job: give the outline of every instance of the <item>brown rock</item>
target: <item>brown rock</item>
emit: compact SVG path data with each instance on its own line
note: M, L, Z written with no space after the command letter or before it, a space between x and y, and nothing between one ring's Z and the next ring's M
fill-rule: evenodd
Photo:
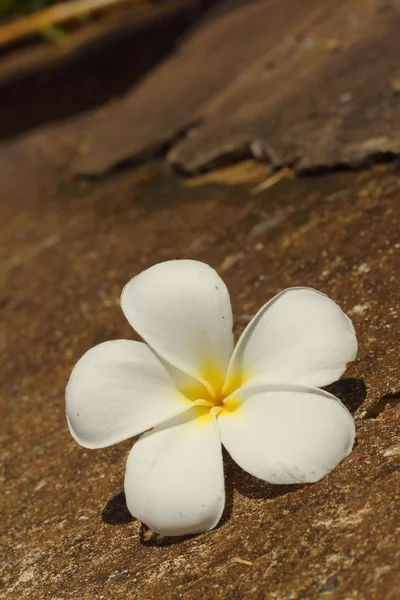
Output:
M344 164L359 167L375 155L400 154L400 108L395 94L387 95L387 87L398 67L400 12L391 11L390 18L384 18L375 5L362 0L298 2L294 0L241 2L226 0L217 11L212 11L183 42L176 52L146 77L123 98L112 106L107 116L92 123L88 133L88 151L75 159L75 173L87 175L101 175L119 164L149 156L169 146L168 160L182 171L192 174L226 163L254 155L268 161L275 167L292 165L298 172ZM332 41L337 39L338 31L347 44L337 53Z
M329 593L332 600L356 597L371 600L392 600L399 592L398 488L399 484L398 456L383 456L398 437L399 419L362 418L362 406L399 390L399 320L392 317L399 308L399 193L387 183L396 171L394 166L385 172L366 171L362 183L351 172L280 182L264 194L251 196L252 182L239 186L214 185L188 188L157 164L119 173L101 182L70 180L67 167L79 136L77 123L60 128L45 129L19 141L0 146L0 279L2 292L0 323L0 390L4 469L2 473L2 597L6 600L150 600L155 598L276 600L293 598L315 600ZM236 253L238 244L246 254L241 262L223 274L232 296L234 315L251 315L276 292L291 285L309 285L329 294L346 310L369 303L368 312L353 315L359 341L358 359L334 389L356 415L358 460L346 460L321 482L306 486L271 486L244 473L226 456L227 506L219 528L189 539L140 540L140 524L128 516L122 495L125 460L132 441L99 451L84 450L73 442L65 423L64 390L71 368L84 351L103 340L134 337L117 304L122 287L132 275L161 260L193 256L218 267L227 255ZM285 223L257 249L247 236L253 224L279 212L286 215ZM379 181L379 205L361 210L357 206L358 189L372 179ZM333 202L323 200L345 188L349 197ZM190 251L191 243L206 236L206 243ZM359 272L360 264L369 264L369 272Z

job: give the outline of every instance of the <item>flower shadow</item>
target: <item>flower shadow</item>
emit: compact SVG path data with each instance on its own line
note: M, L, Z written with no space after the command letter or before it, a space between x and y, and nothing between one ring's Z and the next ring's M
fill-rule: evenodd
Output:
M129 512L126 503L125 492L121 492L116 495L110 500L108 502L102 512L101 517L103 522L107 524L116 526L125 525L134 521L135 520Z
M226 483L227 505L219 525L223 524L230 518L233 504L233 496L235 490L245 497L252 499L259 499L270 500L293 492L306 486L308 484L275 485L259 479L249 474L238 466L227 453L224 460L226 476ZM230 505L228 499L232 499Z
M101 514L102 521L108 525L119 526L127 525L136 521L127 508L125 492L120 492L114 496L108 501ZM141 523L139 540L140 544L147 547L158 547L175 545L183 542L189 539L201 534L176 537L165 537L154 533L149 530Z
M356 412L358 408L362 405L366 398L367 394L367 389L363 380L355 378L343 378L324 388L328 392L339 398L352 414Z

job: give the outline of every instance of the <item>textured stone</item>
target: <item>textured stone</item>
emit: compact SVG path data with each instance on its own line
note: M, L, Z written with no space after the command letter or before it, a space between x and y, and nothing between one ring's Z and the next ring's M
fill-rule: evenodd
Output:
M396 165L376 168L355 174L348 172L281 182L257 196L251 194L253 182L231 185L206 184L192 188L166 172L164 164L147 164L100 181L71 180L68 167L79 137L72 125L44 130L12 144L0 145L0 334L0 390L4 469L2 473L2 597L6 600L148 600L156 598L193 600L208 598L236 600L345 599L391 600L400 594L400 551L398 523L400 456L385 456L385 451L399 441L400 413L390 408L368 418L364 411L384 397L399 393L399 230L400 202L399 173ZM227 256L240 252L244 257L223 274L232 296L235 321L254 313L271 296L287 286L310 285L332 296L348 313L356 306L369 306L364 312L352 314L359 340L359 355L342 380L330 388L345 401L357 420L357 444L353 454L321 482L306 486L273 486L253 478L226 459L227 507L219 528L193 538L147 540L140 538L140 525L128 515L122 493L125 460L132 441L99 451L84 450L73 442L65 422L64 389L72 367L83 352L103 340L135 337L118 306L121 288L132 275L161 260L184 257L203 260L218 268ZM281 226L255 239L250 234L254 225L278 213L286 216Z
M374 1L356 0L337 1L257 0L225 0L218 9L210 12L168 58L90 125L83 151L76 156L75 173L93 176L105 174L120 164L139 160L169 147L168 159L179 170L193 174L252 155L265 158L275 167L288 165L299 171L324 169L339 165L361 166L377 156L384 157L400 154L400 103L392 88L398 72L400 10L396 2L389 11L378 11Z

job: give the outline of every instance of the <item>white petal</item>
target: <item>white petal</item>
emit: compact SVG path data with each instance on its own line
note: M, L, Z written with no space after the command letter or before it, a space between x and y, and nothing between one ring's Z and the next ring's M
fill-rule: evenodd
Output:
M218 522L223 511L225 496L221 446L217 426L208 409L195 408L143 435L133 447L128 458L125 479L125 491L128 508L132 515L147 525L154 531L163 535L176 536L199 533L213 528Z
M310 288L292 288L284 291L263 306L244 331L235 349L229 369L230 376L239 380L242 385L250 384L295 384L319 387L327 385L338 379L346 369L346 364L354 360L357 350L357 340L351 320L345 315L338 305L325 295Z
M116 340L103 343L86 352L73 369L66 391L66 400L67 418L71 433L78 443L89 448L100 448L116 443L138 434L190 408L193 404L179 392L166 369L146 344L127 340Z
M322 478L350 453L355 439L355 428L352 416L338 399L325 391L297 386L284 389L274 386L259 388L250 388L240 390L233 395L239 403L239 407L231 412L223 411L218 418L222 442L234 460L246 471L259 478L275 484L286 484L314 482Z
M127 319L139 334L164 360L202 382L218 379L223 381L233 348L232 323L232 313L228 291L224 283L215 271L206 264L191 260L176 260L158 264L136 276L125 286L121 298L121 305Z

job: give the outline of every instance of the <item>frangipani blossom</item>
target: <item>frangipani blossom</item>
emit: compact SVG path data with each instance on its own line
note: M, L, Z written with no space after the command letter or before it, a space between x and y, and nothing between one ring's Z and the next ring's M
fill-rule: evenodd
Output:
M264 305L248 325L234 349L230 298L225 284L214 270L206 264L190 260L178 260L157 264L131 280L122 291L121 304L125 317L146 343L124 340L105 342L88 351L78 362L71 375L66 392L67 416L71 433L77 442L86 448L102 448L140 434L128 457L125 478L125 492L129 511L154 531L164 535L195 534L212 528L220 521L225 501L222 444L235 461L248 473L274 484L291 484L319 481L351 452L355 436L354 420L337 397L317 388L336 381L356 355L357 341L351 321L331 299L313 289L299 287L285 290Z

